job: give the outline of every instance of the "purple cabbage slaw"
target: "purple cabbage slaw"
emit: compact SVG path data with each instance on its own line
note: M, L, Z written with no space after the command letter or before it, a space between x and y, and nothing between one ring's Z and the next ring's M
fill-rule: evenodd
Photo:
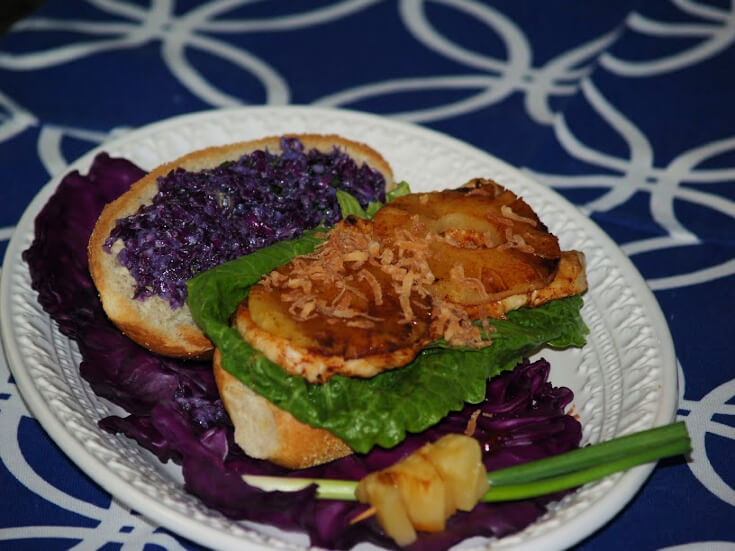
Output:
M564 412L574 396L567 388L555 388L548 382L549 364L545 361L525 362L489 382L486 401L453 414L426 432L410 436L393 450L376 449L364 456L356 455L302 471L289 471L268 462L247 457L234 442L232 426L217 393L210 363L171 360L152 354L125 337L107 319L87 269L86 244L102 207L124 191L145 173L130 162L99 153L85 177L76 172L67 175L35 220L35 240L23 256L30 269L32 284L43 307L58 324L63 333L78 343L82 358L80 372L96 393L129 411L127 418L112 416L98 421L103 430L128 435L164 461L172 460L181 464L186 489L207 505L234 519L247 519L308 533L314 546L346 550L363 541L395 549L373 519L350 525L348 521L366 507L356 503L314 499L314 488L292 493L262 491L248 486L239 478L243 473L357 479L371 471L392 464L424 443L449 432L464 432L473 413L480 408L475 435L484 445L486 468L496 469L578 448L582 428L577 420ZM545 512L545 505L557 495L536 499L494 504L479 504L472 512L455 514L441 534L422 534L412 548L424 551L442 550L473 535L500 537L523 529Z
M184 305L187 293L186 281L201 272L279 241L297 237L305 230L319 225L332 226L341 216L336 194L337 189L351 193L365 208L370 201L385 201L385 180L382 174L364 163L359 165L343 151L335 147L329 153L313 149L306 150L299 139L282 137L280 141L281 152L258 150L214 168L191 172L179 168L158 179L158 191L149 204L140 207L136 213L118 221L104 244L109 253L114 242L121 238L123 246L118 255L119 262L129 270L136 282L135 297L142 300L156 294L167 300L173 309Z

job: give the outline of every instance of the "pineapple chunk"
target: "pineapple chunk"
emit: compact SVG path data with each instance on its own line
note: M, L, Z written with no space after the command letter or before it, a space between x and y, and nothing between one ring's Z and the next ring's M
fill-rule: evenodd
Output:
M288 305L283 303L277 294L270 292L261 285L256 285L251 289L248 300L249 314L255 325L270 333L286 339L295 345L303 347L315 347L318 343L304 332L302 326L288 313Z
M370 503L375 509L378 522L387 535L393 539L399 546L405 546L414 542L417 537L415 529L409 518L401 496L390 472L379 471L371 474L361 480L356 491L356 498L363 503Z
M444 514L445 518L448 518L455 513L458 507L455 498L455 492L435 464L431 457L432 454L433 444L427 443L413 454L416 455L429 462L434 468L440 480L442 481L444 489Z
M444 530L447 520L459 509L467 511L472 509L488 488L487 476L483 466L480 445L475 439L465 435L451 434L443 437L434 443L427 444L389 468L369 474L359 482L355 494L359 501L370 504L375 508L378 521L385 532L402 547L416 541L416 531L436 532Z
M470 511L489 488L486 472L483 465L481 448L477 440L468 436L457 434L449 434L428 446L426 456L439 473L452 497L453 501L459 510Z
M442 531L445 526L446 519L457 510L446 499L447 494L442 479L432 464L421 455L415 452L388 469L395 481L404 503L409 517L414 527L418 530L430 532Z

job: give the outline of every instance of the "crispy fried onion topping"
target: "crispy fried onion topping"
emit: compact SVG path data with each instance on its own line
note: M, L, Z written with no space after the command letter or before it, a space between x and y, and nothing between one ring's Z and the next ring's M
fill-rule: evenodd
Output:
M505 234L506 242L498 246L499 250L511 249L514 248L525 253L533 254L535 250L532 246L526 243L525 239L521 235L514 233L511 228L505 228Z
M463 307L431 295L431 285L437 281L428 263L430 255L430 240L438 238L433 234L427 233L420 223L418 216L414 216L408 225L396 228L391 237L378 241L374 236L371 222L351 220L337 225L314 253L294 259L286 272L276 270L267 275L262 282L264 286L279 290L281 299L289 305L288 312L295 320L306 321L322 315L329 324L343 323L350 327L369 329L386 320L369 313L370 305L381 306L389 299L397 302L400 308L400 324L412 324L419 318L430 318L432 336L443 339L452 345L478 347L490 345L491 328L485 319L479 327ZM449 275L452 280L477 289L487 295L482 283L478 278L465 277L463 266L457 265ZM512 235L505 245L521 247Z
M427 262L429 254L428 242L411 231L413 227L397 230L391 244L384 244L373 239L371 223L362 222L355 224L339 224L329 235L328 239L314 253L294 259L288 276L275 270L262 281L266 287L281 289L281 299L290 304L289 313L297 320L305 321L321 315L342 320L350 327L370 328L384 319L367 314L365 306L371 302L378 306L383 305L386 295L391 294L399 301L402 317L399 323L412 323L415 318L414 308L428 308L416 298L429 296L428 286L436 280ZM336 295L328 301L324 289L336 290ZM366 287L371 297L364 292Z
M530 218L522 216L514 212L511 207L507 205L503 205L500 210L503 217L504 217L517 222L529 224L533 227L537 227L537 222Z
M434 335L440 336L450 344L457 346L466 346L475 348L487 346L492 343L488 337L491 329L485 318L482 324L486 326L484 331L474 324L466 310L462 306L440 299L435 299L432 315L432 330Z

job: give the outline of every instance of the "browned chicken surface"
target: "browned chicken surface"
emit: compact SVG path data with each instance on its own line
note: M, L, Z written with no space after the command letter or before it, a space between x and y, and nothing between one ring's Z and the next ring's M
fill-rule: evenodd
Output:
M429 251L425 245L414 248L413 240L407 240L405 250L400 240L388 249L374 239L372 223L351 217L338 224L330 233L327 242L314 253L301 257L273 272L251 289L246 306L241 304L235 322L247 340L278 364L315 382L324 381L335 372L355 376L369 377L385 369L405 365L430 341L431 297L422 288L433 281L425 258Z
M471 322L492 317L503 317L506 312L526 305L536 306L553 299L580 293L587 289L582 254L573 251L562 253L556 240L524 201L492 181L478 179L457 190L407 195L382 208L371 222L349 217L336 226L320 249L272 272L251 289L248 299L239 307L234 323L246 339L274 362L312 382L323 382L336 373L367 378L384 370L407 365L428 342L441 337L455 345L482 346L490 345L489 326Z

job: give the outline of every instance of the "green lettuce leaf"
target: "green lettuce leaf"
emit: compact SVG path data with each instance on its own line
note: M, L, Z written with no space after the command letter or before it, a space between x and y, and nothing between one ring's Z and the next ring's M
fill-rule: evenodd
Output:
M493 320L492 346L480 350L452 348L440 343L426 349L409 366L385 372L368 380L336 376L323 385L308 384L302 377L291 375L250 346L229 323L230 317L251 286L264 274L300 255L310 253L322 239L313 232L295 240L283 242L230 262L196 276L188 284L188 303L195 321L222 352L222 367L258 393L307 424L324 428L336 434L355 450L364 454L376 445L388 448L402 442L407 432L420 432L435 424L450 412L461 409L467 403L479 403L484 397L487 379L506 369L511 369L522 359L546 344L559 347L583 345L587 329L580 315L582 298L574 297L558 300L540 307L510 313L507 320Z
M390 202L397 198L410 194L411 190L409 185L406 181L401 181L391 190L386 193L386 202Z
M337 190L336 194L341 213L343 218L352 215L364 219L371 219L384 204L380 202L370 202L364 210L355 197L347 192L341 190ZM397 198L412 193L409 186L405 181L399 183L397 186L386 194L386 202L389 202Z
M317 245L324 241L324 231L318 229L306 232L298 239L283 241L223 264L212 270L203 272L187 282L188 297L187 301L195 321L206 335L218 346L223 335L232 332L239 335L235 330L229 328L229 320L240 302L246 297L251 286L258 282L263 275L289 262L297 256L313 252Z
M352 215L363 219L367 219L371 218L367 211L363 208L354 196L341 190L337 190L336 194L341 213L343 218ZM372 202L368 205L368 209L377 211L382 205L381 203ZM377 205L374 208L373 205Z

